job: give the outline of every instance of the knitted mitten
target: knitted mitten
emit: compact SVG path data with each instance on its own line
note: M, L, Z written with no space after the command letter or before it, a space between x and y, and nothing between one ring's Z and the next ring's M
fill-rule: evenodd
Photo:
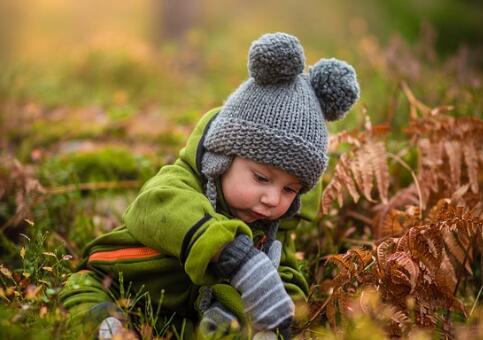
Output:
M216 298L211 287L205 286L200 288L200 295L198 304L198 308L201 315L200 330L202 336L208 338L214 338L227 335L232 332L237 332L240 328L240 323L236 316L221 303Z
M244 305L244 311L250 316L253 325L256 330L272 330L283 324L284 325L293 318L294 312L294 305L290 297L286 292L280 277L276 269L267 255L254 247L251 239L245 235L239 235L237 238L226 246L221 253L218 261L216 267L221 277L228 278L233 286L241 293L241 297Z
M282 245L280 241L278 240L274 240L265 252L275 268L278 269L278 268L280 264L281 257Z
M235 315L230 312L219 302L214 302L203 314L202 319L200 323L200 330L202 335L206 337L221 336L226 335L232 332L237 332L240 328L240 324L238 320Z
M121 321L118 319L114 317L108 317L102 321L99 327L97 338L100 340L111 340L116 334L120 334L124 327Z

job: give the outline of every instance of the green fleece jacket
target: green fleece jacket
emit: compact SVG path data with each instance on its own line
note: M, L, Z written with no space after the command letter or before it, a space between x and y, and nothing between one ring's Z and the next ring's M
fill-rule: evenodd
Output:
M255 228L230 215L222 198L219 211L215 211L204 193L204 185L200 170L201 157L204 151L203 140L210 123L220 108L210 111L201 118L174 164L163 166L157 175L147 181L136 198L128 208L123 217L124 224L90 243L85 250L84 268L95 273L99 280L106 276L113 278L110 289L114 298L120 298L119 272L122 272L124 284L132 283L132 289L148 291L153 302L162 301L162 309L170 313L174 311L183 316L192 316L194 311L193 306L200 285L214 285L221 282L210 266L210 262L223 246L231 241L239 234L245 234L256 240L265 230ZM319 183L314 189L302 197L302 207L300 213L290 221L283 221L276 237L282 241L283 249L279 272L289 294L306 296L308 289L306 281L298 269L293 240L291 234L300 219L313 220L318 212L321 188ZM71 287L79 282L68 282L63 297L67 308L79 302L75 298L75 290ZM237 301L229 304L237 311L242 310Z

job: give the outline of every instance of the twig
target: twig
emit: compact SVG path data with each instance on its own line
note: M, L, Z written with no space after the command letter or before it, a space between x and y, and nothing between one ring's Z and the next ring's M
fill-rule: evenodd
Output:
M408 100L410 104L411 108L411 118L415 119L417 116L415 109L419 109L423 114L423 115L427 115L431 112L431 108L424 104L416 98L405 81L402 81L401 84L402 89Z
M302 327L302 329L306 329L319 315L322 311L327 305L331 298L333 294L333 292L324 302L314 314L310 320Z
M140 181L134 180L124 180L126 181L104 182L96 182L86 183L72 184L50 188L46 188L46 195L53 195L62 194L75 191L82 190L88 190L92 191L94 190L117 189L123 189L138 188L140 184Z
M419 198L419 218L422 219L423 206L422 195L420 187L419 182L416 175L412 169L410 168L408 164L399 157L393 154L388 152L387 154L388 156L396 161L407 170L409 171L412 176L415 183Z

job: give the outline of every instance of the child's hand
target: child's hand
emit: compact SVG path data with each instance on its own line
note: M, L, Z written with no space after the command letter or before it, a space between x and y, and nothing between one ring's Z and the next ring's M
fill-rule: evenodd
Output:
M260 252L244 264L231 280L232 285L241 292L241 296L244 306L244 312L250 315L254 327L259 330L269 330L274 329L287 320L293 318L295 306L290 297L286 292L280 277L269 258L264 253Z
M232 284L241 294L245 312L249 315L252 321L254 328L258 330L269 330L274 329L283 324L289 323L294 314L294 305L290 297L286 292L278 272L269 258L265 253L261 252L254 247L251 239L245 235L240 235L232 242L225 247L217 264L220 273L225 277L229 278Z
M204 311L202 319L200 323L200 331L204 337L210 337L227 335L231 333L239 331L240 327L240 324L237 318L220 303L215 301L206 311Z
M276 269L279 267L281 258L282 246L281 242L278 240L274 240L265 252Z

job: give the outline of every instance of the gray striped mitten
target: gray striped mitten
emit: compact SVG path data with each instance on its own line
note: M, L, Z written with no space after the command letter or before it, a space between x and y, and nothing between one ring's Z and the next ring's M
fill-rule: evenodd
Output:
M229 311L219 302L215 302L205 311L204 311L202 319L200 323L200 328L201 334L205 337L210 337L221 336L226 335L233 332L237 332L240 328L240 324L236 316Z
M218 270L222 277L227 277L231 283L241 294L242 301L244 305L244 310L251 318L252 324L256 330L271 330L285 324L293 318L295 307L290 297L285 290L283 283L277 271L267 255L254 247L251 239L245 235L239 235L236 239L226 246L220 255L217 265Z

